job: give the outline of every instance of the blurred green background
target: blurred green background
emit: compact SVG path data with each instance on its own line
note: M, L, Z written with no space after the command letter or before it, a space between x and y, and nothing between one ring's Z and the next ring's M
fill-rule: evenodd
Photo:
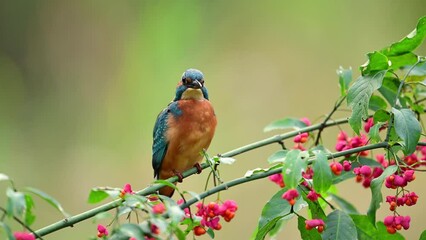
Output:
M94 207L86 203L90 188L97 186L121 187L126 183L131 183L134 189L144 188L152 182L151 154L152 130L157 113L173 99L175 87L185 69L192 67L203 71L219 121L215 137L209 150L210 154L221 153L277 133L263 133L263 127L275 119L286 117L308 117L316 121L330 110L339 94L335 70L340 66L353 68L356 76L358 66L365 62L365 53L381 48L400 39L414 29L419 17L425 14L426 4L424 0L398 1L274 1L25 1L0 0L0 171L14 178L18 187L31 186L41 189L58 199L69 213L76 214ZM234 221L222 225L222 230L216 233L216 239L248 239L256 225L263 205L279 188L267 180L260 180L228 190L221 195L222 199L235 199L240 205ZM249 169L267 166L266 158L280 147L275 145L238 156L235 165L220 167L223 179L228 180L242 176ZM409 187L420 195L418 205L402 209L400 214L412 216L412 227L402 233L409 239L416 239L425 227L426 191L422 184L426 178L419 173L417 181ZM361 212L366 212L371 193L352 181L338 185L340 192L358 207ZM85 239L96 234L96 226L90 220L47 236L45 239ZM36 202L36 229L61 219L62 215L40 200ZM206 178L204 174L189 179L179 186L183 189L201 192ZM277 239L300 239L293 219ZM328 147L333 148L337 129L326 131L324 137ZM380 217L390 214L385 206L380 209ZM417 52L426 55L426 49L423 45ZM7 184L1 183L0 191L4 192ZM0 205L5 206L4 194L0 199ZM349 112L339 112L338 116L345 117Z

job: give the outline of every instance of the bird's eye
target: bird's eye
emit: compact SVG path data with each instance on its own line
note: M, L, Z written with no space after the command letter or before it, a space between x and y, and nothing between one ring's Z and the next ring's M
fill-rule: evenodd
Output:
M200 84L204 85L204 80L202 79L198 81L200 82L198 83L202 83Z
M184 85L189 84L193 81L192 80L191 78L184 78L183 77L182 82Z

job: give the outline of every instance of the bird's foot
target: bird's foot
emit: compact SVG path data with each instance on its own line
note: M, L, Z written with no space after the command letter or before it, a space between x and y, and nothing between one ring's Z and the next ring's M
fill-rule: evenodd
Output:
M173 173L176 174L174 175L178 177L178 182L181 183L183 182L183 178L184 178L182 174L183 173L178 172L174 170Z
M200 174L202 171L203 170L200 164L198 163L197 163L193 166L197 168L197 174Z

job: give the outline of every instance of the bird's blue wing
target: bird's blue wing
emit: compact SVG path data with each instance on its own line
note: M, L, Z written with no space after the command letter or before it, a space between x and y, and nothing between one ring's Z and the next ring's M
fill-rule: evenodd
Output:
M167 151L168 146L168 142L166 138L165 134L167 130L167 121L169 114L168 108L166 108L158 115L154 128L153 135L152 158L152 166L154 170L154 177L158 177L161 165Z

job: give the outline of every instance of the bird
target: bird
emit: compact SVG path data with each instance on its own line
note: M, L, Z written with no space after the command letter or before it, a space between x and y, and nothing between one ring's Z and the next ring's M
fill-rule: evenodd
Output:
M202 169L199 163L203 158L201 153L209 147L214 135L217 122L216 115L213 107L209 100L208 92L206 87L203 73L199 70L190 68L186 70L183 74L181 79L178 83L173 101L169 103L167 107L161 111L157 117L154 127L153 134L152 157L152 165L154 172L154 178L159 179L167 179L173 176L178 176L178 182L182 182L183 177L181 173L195 166L200 174ZM165 186L159 189L159 194L170 197L174 194L174 188Z

